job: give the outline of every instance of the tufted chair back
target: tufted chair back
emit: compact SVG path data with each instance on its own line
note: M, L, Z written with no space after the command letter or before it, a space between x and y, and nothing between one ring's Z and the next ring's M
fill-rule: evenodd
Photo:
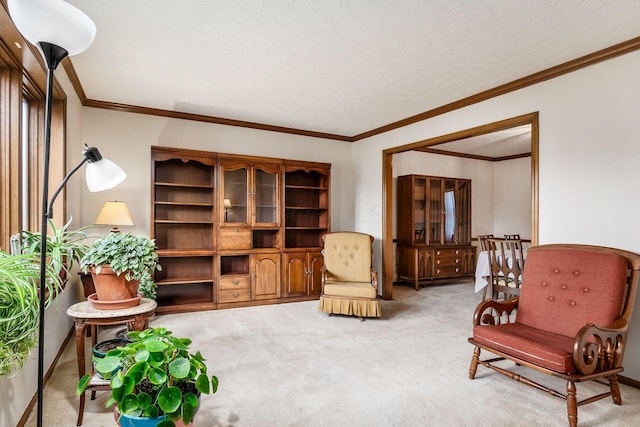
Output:
M555 248L550 245L546 247L531 248L528 253L523 274L516 322L569 337L574 337L582 326L588 323L605 326L610 324L621 315L624 308L627 276L627 261L617 254L602 252L588 248Z
M331 277L327 278L332 281L347 282L370 282L371 278L372 254L372 242L373 238L367 234L355 232L333 232L324 236L324 247L323 252L326 269L331 273Z

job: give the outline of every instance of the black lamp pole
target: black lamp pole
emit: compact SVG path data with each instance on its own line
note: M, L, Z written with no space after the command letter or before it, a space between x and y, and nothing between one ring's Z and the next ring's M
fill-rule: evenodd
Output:
M47 67L47 84L45 98L44 150L43 159L43 173L41 225L41 237L39 307L38 369L37 400L37 426L42 427L44 379L45 316L46 268L47 237L48 231L48 222L51 212L48 212L48 192L49 180L50 146L52 106L54 72L61 60L67 56L68 52L62 47L46 42L39 42Z

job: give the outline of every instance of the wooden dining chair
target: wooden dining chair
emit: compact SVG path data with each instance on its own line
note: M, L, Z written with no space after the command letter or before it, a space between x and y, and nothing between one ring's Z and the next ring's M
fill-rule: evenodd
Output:
M520 234L505 234L504 237L505 240L508 240L516 242L516 245L522 248L523 243L521 239Z
M525 260L521 243L519 240L502 239L487 239L490 268L490 275L489 286L491 286L491 293L492 299L497 300L502 296L503 300L520 294L520 286L522 282L522 272L524 268Z
M486 235L478 235L477 237L479 242L479 246L481 251L488 251L488 239L490 239L494 238L494 234L488 234Z

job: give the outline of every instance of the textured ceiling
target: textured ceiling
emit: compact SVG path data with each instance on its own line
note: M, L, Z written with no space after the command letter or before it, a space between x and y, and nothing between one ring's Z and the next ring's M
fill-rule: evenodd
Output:
M71 58L88 99L177 111L348 136L352 136L395 122L639 36L640 1L632 0L292 0L68 0L88 14L98 26L95 42L85 53Z

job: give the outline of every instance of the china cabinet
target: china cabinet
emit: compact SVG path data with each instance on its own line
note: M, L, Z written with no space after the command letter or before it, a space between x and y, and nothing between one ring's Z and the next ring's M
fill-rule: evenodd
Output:
M310 299L319 297L319 272L322 266L322 235L330 230L330 164L163 147L152 147L151 237L156 239L162 270L154 275L158 286L158 313L212 309L248 305L276 303L298 299ZM287 267L289 260L301 256L305 259L300 267Z
M398 177L397 190L397 200L398 270L399 280L412 283L418 290L420 285L430 283L442 283L444 279L453 279L472 275L474 268L474 248L471 244L471 180L420 175L407 175Z

